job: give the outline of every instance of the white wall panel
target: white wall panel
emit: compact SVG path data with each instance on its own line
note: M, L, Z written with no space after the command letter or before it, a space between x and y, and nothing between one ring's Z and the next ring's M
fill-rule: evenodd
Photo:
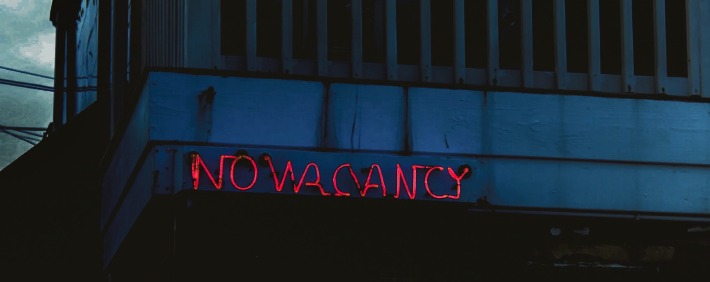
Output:
M369 150L400 151L404 150L405 134L404 112L405 108L403 89L401 87L345 84L332 84L329 89L328 106L328 133L327 131L328 147L349 150Z
M490 165L477 175L483 178L492 178L492 185L484 190L488 202L497 205L521 208L553 208L586 210L657 212L680 213L710 213L710 192L707 188L710 178L707 168L697 168L645 165L597 163L549 161L542 160L496 159L482 162Z
M409 88L409 113L411 129L411 138L412 150L416 152L426 152L472 154L481 153L482 147L483 95L480 91L425 88L413 88Z
M710 162L710 105L703 103L649 100L542 94L527 94L499 92L488 94L488 123L492 154L534 156L651 162L671 162L705 164Z
M151 73L148 82L151 94L151 136L153 140L177 140L191 142L206 142L230 144L253 144L294 147L315 147L319 145L321 133L321 119L323 111L323 87L321 83L304 81L192 75L161 73ZM211 86L215 93L210 110L204 109L200 110L198 96ZM200 121L201 116L209 118ZM206 130L210 132L197 132Z

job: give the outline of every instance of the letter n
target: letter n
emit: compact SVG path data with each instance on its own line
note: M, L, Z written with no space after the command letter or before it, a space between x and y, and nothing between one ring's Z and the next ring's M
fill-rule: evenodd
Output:
M225 155L220 156L218 179L216 180L202 159L196 152L191 155L191 171L193 182L193 189L198 191L199 185L200 170L203 169L213 185L217 190L222 189L224 168L223 164L225 159L235 159L235 156Z
M396 166L396 174L397 172L396 179L396 191L395 198L399 198L401 185L402 181L404 183L405 191L406 192L410 199L415 199L416 195L416 183L413 183L411 191L410 189L406 179L404 175L400 165L398 163ZM413 173L414 181L416 181L416 168L413 167Z

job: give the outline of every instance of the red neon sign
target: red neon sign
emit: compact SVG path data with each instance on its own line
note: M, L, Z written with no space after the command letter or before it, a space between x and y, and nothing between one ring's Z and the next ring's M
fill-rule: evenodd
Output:
M416 195L416 167L412 166L413 183L411 191L409 188L410 187L406 180L406 179L400 165L398 163L396 166L397 177L396 175L396 191L395 198L399 198L400 192L400 183L402 182L404 183L405 191L406 192L410 199L414 199Z
M197 190L199 186L200 169L203 169L216 189L221 189L223 185L224 173L224 159L231 159L232 161L230 172L230 177L233 187L239 190L248 190L256 184L258 169L256 164L252 158L246 155L233 156L231 155L224 155L220 156L218 179L216 180L202 159L198 154L191 154L191 168L194 190ZM252 181L248 186L244 187L238 185L234 176L235 167L241 159L246 159L251 163L253 170L253 176Z
M303 183L308 171L309 171L309 168L313 167L315 171L316 175L316 180L311 182L306 182L305 185L311 187L315 187L319 188L319 190L322 196L327 196L331 194L326 192L325 192L323 187L321 183L320 182L320 174L318 166L315 163L311 162L312 163L308 163L304 170L303 174L300 180L299 184L294 187L294 192L297 193L299 192L300 188Z
M279 172L271 157L265 154L259 158L258 163L262 166L268 167L273 182L273 189L277 192L284 192L284 185L295 194L299 193L304 185L311 188L323 196L338 196L349 197L352 193L341 190L342 184L346 184L357 189L361 197L369 196L367 191L381 189L381 197L387 197L386 176L380 164L374 163L362 171L366 175L364 185L359 184L363 177L356 174L351 163L344 163L338 166L332 173L332 187L324 187L321 178L321 169L316 162L309 162L303 169L300 178L296 182L296 174L291 160L286 161L283 172ZM426 196L436 199L447 199L458 200L461 196L461 181L473 173L467 164L458 168L458 173L451 167L419 165L411 165L411 179L407 178L401 164L397 163L394 168L394 176L396 185L393 197L397 199L402 195L401 190L405 192L407 198L414 200L417 196L418 170L426 170L423 181L426 194L419 196ZM220 155L219 160L219 167L211 171L200 155L193 152L190 156L191 162L191 172L194 191L200 187L200 176L205 173L213 188L218 190L222 189L225 177L229 178L233 188L242 191L251 190L259 181L259 167L254 159L244 153L236 155ZM435 193L432 185L438 186L455 184L453 189L455 193ZM236 173L237 169L248 169L251 173ZM225 165L230 165L229 174L225 176L224 171ZM436 184L430 183L435 174L440 174L435 180ZM236 180L240 174L244 179ZM231 164L226 164L224 160L231 161ZM344 173L345 169L349 173L349 177ZM245 186L239 185L247 182L250 183ZM445 170L449 173L441 174ZM291 185L286 185L287 181Z
M248 156L244 155L240 155L235 158L232 163L230 171L230 175L231 182L236 189L241 190L243 191L248 190L254 186L256 182L258 174L258 169L256 164L252 158ZM242 187L237 184L235 180L234 173L236 164L242 159L245 159L249 161L252 166L253 174L252 182L247 186L246 187Z
M338 187L336 178L337 178L338 173L342 168L347 167L349 170L351 176L358 190L361 190L360 185L358 180L353 170L351 165L348 163L339 166L335 171L332 178L333 186L336 192L335 195L338 196L350 196L350 193L342 192Z
M367 195L367 190L371 188L377 188L381 186L383 198L384 197L388 194L386 194L386 189L385 182L383 176L382 170L378 164L373 164L370 168L365 185L365 186L361 193L361 196L365 197L366 193ZM371 183L371 178L375 168L377 169L380 181L380 185Z

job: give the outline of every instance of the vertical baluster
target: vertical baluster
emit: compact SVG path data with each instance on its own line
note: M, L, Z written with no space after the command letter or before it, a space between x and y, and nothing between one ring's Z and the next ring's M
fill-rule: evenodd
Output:
M654 0L654 31L655 61L655 70L656 92L661 93L665 93L666 91L667 62L666 45L666 36L665 13L665 0Z
M282 9L281 14L282 18L281 33L281 39L282 49L281 47L282 71L283 73L288 74L292 73L292 51L293 39L292 35L293 15L292 9L293 5L292 0L282 0Z
M621 38L622 58L622 92L634 92L634 65L633 44L632 5L632 0L622 0L621 4L621 8L622 34Z
M396 0L386 0L385 10L386 26L386 59L387 79L392 80L396 80L398 76L397 53L397 44L396 21Z
M326 76L328 73L328 40L327 31L328 33L327 24L327 0L317 0L316 15L317 13L317 67L319 76Z
M554 27L555 49L555 61L556 85L558 89L567 89L567 67L566 44L566 31L565 27L566 23L565 12L565 0L554 0Z
M532 0L520 0L521 2L521 42L521 59L522 57L521 66L521 74L523 87L530 88L534 87L533 74L533 31L532 8Z
M698 20L699 50L710 50L710 1L698 1ZM710 97L710 56L706 52L698 59L700 66L700 94L704 97Z
M488 76L488 84L493 85L497 85L497 72L499 68L499 60L498 37L498 0L488 0L487 4L488 22L488 36L487 40L488 54L487 68Z
M465 51L465 36L464 5L464 0L454 0L454 73L454 79L456 83L462 83L465 81L466 73L465 62L466 64Z
M363 59L362 50L362 44L363 40L362 35L362 0L352 0L352 7L351 11L352 19L352 35L351 48L352 52L351 54L352 78L360 78L362 75L362 63Z
M589 45L588 50L588 77L589 91L599 91L601 86L600 77L600 66L601 62L600 55L600 29L599 0L588 0L588 41Z
M700 50L699 46L700 42L699 19L700 21L698 0L686 0L686 19L687 41L688 79L688 89L689 95L700 95Z
M256 31L257 27L256 16L256 0L246 0L246 41L246 62L248 71L256 71L256 60L257 36Z
M421 0L420 3L420 79L426 82L431 81L431 29L430 0Z

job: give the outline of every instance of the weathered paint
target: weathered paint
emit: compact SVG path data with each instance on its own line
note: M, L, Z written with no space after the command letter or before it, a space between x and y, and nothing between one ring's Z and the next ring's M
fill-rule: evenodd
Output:
M332 84L329 89L328 97L327 130L328 147L347 150L369 150L392 151L403 151L405 146L404 107L404 93L402 87L343 84Z
M198 96L211 86L215 91L211 136L206 140L213 143L314 148L324 145L318 142L324 135L329 137L332 147L340 149L399 151L401 140L409 139L414 152L502 155L507 156L583 159L613 161L701 164L710 163L710 115L710 105L706 103L543 94L524 94L512 92L489 92L412 87L407 88L407 101L402 87L340 84L330 85L324 98L324 83L307 81L191 75L168 73L151 73L146 89L151 98L151 140L195 142L194 132L198 118ZM358 147L352 140L361 140ZM325 129L322 124L327 119Z
M484 93L479 91L426 88L419 88L411 87L408 92L409 119L411 124L411 149L416 152L431 153L470 154L477 154L484 153L483 144L483 137Z
M150 92L151 140L195 142L194 141L231 144L255 144L276 146L317 147L320 141L321 116L323 112L323 84L316 82L285 80L237 78L209 76L198 76L164 73L152 75L148 78L148 88ZM212 123L210 136L195 141L199 111L198 103L200 94L206 91L211 86L215 92L212 104Z

